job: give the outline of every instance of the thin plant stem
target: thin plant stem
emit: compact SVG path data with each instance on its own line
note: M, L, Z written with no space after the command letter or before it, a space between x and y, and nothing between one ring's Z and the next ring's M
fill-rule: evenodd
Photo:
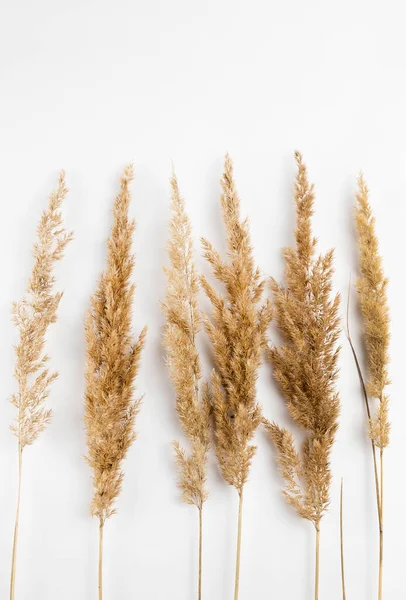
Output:
M19 524L20 505L21 493L22 471L22 450L21 443L19 443L18 448L18 483L17 502L15 522L13 542L12 557L11 573L10 580L10 600L14 600L15 596L16 563L17 555L18 536Z
M316 528L316 532L315 565L315 600L319 600L319 584L320 562L320 524L316 523L315 528Z
M236 555L235 583L234 600L238 600L239 596L239 589L240 567L241 548L242 526L243 500L243 487L239 492L239 500L238 523L237 550Z
M344 543L343 520L343 479L341 479L340 498L340 544L341 566L341 570L342 592L342 600L346 600L345 576L344 555Z
M379 559L379 576L378 599L382 600L383 594L383 552L384 548L383 541L384 543L383 536L384 535L383 528L383 513L384 479L383 454L383 447L380 450L380 503L381 509L380 532Z
M378 514L379 532L379 564L378 587L378 600L382 600L383 580L383 448L380 449L380 467L378 475L378 470L376 452L376 446L373 440L371 440L372 451L373 455L376 498ZM359 377L367 411L368 421L371 421L371 415L368 396L365 383L358 358L351 338L349 326L349 315L350 293L350 288L348 292L347 309L347 338L350 344Z
M104 524L104 520L100 517L99 534L99 552L98 575L98 600L102 600L103 596L103 544Z
M201 506L199 509L199 560L198 583L198 600L202 600L202 557L203 535L203 510Z
M350 291L350 286L349 288L347 302L347 339L350 345L360 382L366 408L368 423L371 419L371 414L366 386L363 376L359 360L350 334L349 321ZM376 447L373 440L371 438L371 446L373 458L373 462L377 508L380 534L382 527L382 523L380 489L380 485L378 471L376 452Z

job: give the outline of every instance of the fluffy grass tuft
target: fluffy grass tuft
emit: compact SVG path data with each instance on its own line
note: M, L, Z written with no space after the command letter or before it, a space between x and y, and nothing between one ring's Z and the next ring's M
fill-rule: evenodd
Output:
M169 267L165 269L167 280L167 291L163 309L166 320L163 338L163 344L166 350L166 360L169 373L176 395L176 408L183 431L190 446L189 454L176 440L173 445L179 470L179 484L183 499L186 503L196 506L199 512L199 559L198 600L202 598L202 517L203 505L208 496L206 483L207 473L207 455L210 444L210 399L208 386L201 383L202 374L199 354L196 344L196 339L201 327L201 320L197 297L199 286L199 281L194 263L191 225L185 210L185 203L180 194L176 176L173 174L171 181L172 192L170 234L168 245Z
M269 301L261 302L266 283L261 278L259 269L255 266L247 219L240 219L240 202L234 180L232 162L227 154L223 173L221 203L225 228L227 233L228 261L223 261L219 254L207 240L202 240L205 256L212 268L215 277L225 287L225 295L219 295L203 276L202 285L213 307L213 315L203 321L213 349L215 366L212 383L215 448L218 461L224 480L237 490L239 497L239 510L235 589L234 599L238 600L243 492L248 478L250 467L256 448L251 442L262 417L256 394L256 385L262 353L266 346L266 333L272 317L272 311Z
M90 512L99 519L100 538L99 567L99 600L102 600L102 568L103 532L105 521L115 513L114 503L120 493L123 477L122 462L136 437L135 420L140 407L141 399L134 399L134 381L139 369L141 354L145 342L146 327L135 340L132 333L132 306L135 287L131 282L135 259L131 251L135 222L129 219L128 212L131 198L129 186L133 178L133 165L128 165L121 176L120 191L114 203L111 234L107 244L108 250L106 271L100 277L96 291L92 297L90 309L85 323L86 349L85 421L88 450L87 460L92 470L94 491Z
M301 517L309 520L314 524L316 532L316 559L315 596L317 600L319 583L319 548L320 522L328 507L331 481L330 455L338 425L339 399L336 388L339 348L337 344L340 333L339 312L340 296L332 294L333 250L315 258L316 240L312 234L311 223L314 201L314 189L308 180L307 170L300 153L296 152L295 156L298 169L296 178L295 197L297 221L295 235L296 247L284 249L286 285L281 285L271 279L277 325L285 341L280 347L272 346L268 348L268 357L273 369L273 374L283 394L286 406L292 419L306 434L301 453L297 451L291 432L273 423L265 422L266 428L275 446L281 471L286 483L284 494L287 501Z
M14 600L21 486L23 450L35 441L51 419L51 409L47 408L46 403L53 381L59 376L56 371L51 372L48 367L49 357L45 352L46 336L49 326L56 322L58 309L63 293L54 291L55 279L53 273L54 266L63 256L66 247L73 237L71 232L64 231L61 207L68 191L65 179L65 173L61 171L57 189L50 194L48 208L43 212L37 230L37 241L34 245L34 264L25 294L21 300L13 304L13 319L19 335L19 340L15 347L16 360L14 374L18 387L17 392L10 398L17 411L17 416L11 428L18 441L19 477L16 519L15 523L10 586L10 599Z

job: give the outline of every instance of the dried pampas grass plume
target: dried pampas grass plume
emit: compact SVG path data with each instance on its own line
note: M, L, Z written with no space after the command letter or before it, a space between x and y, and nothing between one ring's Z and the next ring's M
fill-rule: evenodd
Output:
M49 359L45 352L46 335L49 325L56 322L58 308L63 293L53 291L55 280L53 273L55 263L62 258L66 247L72 238L72 233L64 231L61 210L62 203L68 191L66 185L64 171L60 175L57 189L50 194L48 207L42 214L37 230L38 239L34 246L34 265L23 300L13 304L13 318L20 338L15 348L16 359L14 375L18 385L18 391L12 395L11 401L17 410L17 416L11 428L18 441L18 455L19 459L17 508L13 543L10 588L10 600L14 600L15 592L16 563L18 536L23 454L24 448L34 442L49 422L51 417L51 410L46 407L45 402L49 395L52 382L58 377L58 372L50 372L47 366Z
M338 312L340 299L338 294L332 297L333 251L315 258L316 240L312 235L311 227L314 199L314 188L309 183L306 168L300 153L296 152L295 156L298 169L295 188L297 222L295 235L296 247L284 249L286 285L280 285L272 278L271 283L278 327L285 340L281 347L271 346L268 351L268 357L273 369L274 376L283 394L287 408L293 421L307 433L301 454L296 450L292 435L288 430L266 421L266 428L276 448L280 469L286 484L284 495L287 501L300 515L313 523L316 531L316 553L315 598L318 599L319 577L319 550L320 522L328 507L331 478L330 465L330 454L338 425L339 401L336 385L338 370L337 365L339 350L337 344L340 332Z
M113 211L113 223L108 244L107 268L101 276L95 293L91 299L91 307L85 323L86 345L86 367L85 422L87 434L88 453L87 460L93 472L94 493L90 509L92 516L99 518L99 600L102 600L102 578L103 534L105 521L115 513L114 503L120 492L123 479L122 463L136 436L134 428L135 419L140 407L140 399L134 400L134 381L139 369L141 353L145 342L146 327L136 341L132 334L131 312L135 286L131 282L135 256L131 253L132 241L135 223L127 217L131 198L129 186L133 178L133 165L128 165L121 176L120 191L115 200Z
M197 299L199 284L193 258L193 246L190 221L185 211L185 203L180 194L176 177L173 173L171 180L172 192L170 234L168 243L169 267L165 269L167 277L167 291L163 309L166 320L164 329L163 342L167 355L167 365L176 396L176 406L179 419L191 449L189 456L178 442L173 442L180 474L179 484L184 502L196 506L199 512L199 557L198 600L202 598L202 517L203 505L208 495L206 487L207 458L210 442L210 402L207 385L201 386L201 366L196 341L196 337L200 330L201 320Z
M213 411L216 455L225 481L236 488L239 496L239 509L235 588L234 599L238 600L243 496L243 490L249 474L250 467L256 448L250 443L261 420L261 411L256 399L256 384L262 353L266 345L266 334L272 315L269 300L260 306L265 284L261 278L259 269L255 266L247 219L240 220L240 202L234 181L232 162L227 154L223 173L221 204L227 235L229 262L224 262L218 253L207 240L202 240L205 256L212 267L215 277L225 286L226 296L219 295L205 278L201 279L203 287L213 306L212 319L205 318L205 327L213 348L215 363L215 371L212 379Z
M358 180L357 203L355 211L360 257L360 268L361 274L357 282L358 295L364 323L364 336L367 353L369 375L366 386L368 396L379 400L377 414L370 421L369 426L370 436L377 448L383 450L389 443L388 397L386 393L386 388L390 383L388 373L389 357L388 353L390 336L389 327L390 322L387 295L388 280L384 275L377 236L375 230L375 220L369 202L369 192L362 174Z
M369 191L362 174L358 180L355 214L360 258L360 276L357 282L358 295L364 324L364 337L368 366L368 380L363 377L362 370L351 338L347 320L347 333L360 379L366 406L373 459L380 542L379 555L378 600L382 600L383 594L383 502L384 480L384 450L389 444L390 425L388 415L388 406L389 400L386 389L390 382L388 377L390 332L389 327L390 321L387 294L388 281L384 274L375 227L375 221L369 201ZM376 413L372 415L370 407L370 397L379 401ZM376 455L379 448L379 470Z

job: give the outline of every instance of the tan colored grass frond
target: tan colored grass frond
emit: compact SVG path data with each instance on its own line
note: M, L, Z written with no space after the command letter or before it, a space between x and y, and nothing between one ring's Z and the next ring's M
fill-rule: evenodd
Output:
M260 305L265 283L261 278L259 269L255 266L247 219L242 220L240 216L240 203L233 177L232 159L227 155L223 174L221 203L228 244L228 262L224 262L209 242L203 239L204 255L212 267L215 276L225 287L225 296L218 294L205 278L201 277L202 285L213 306L212 319L205 318L205 327L213 348L216 368L212 383L215 442L216 453L224 479L240 493L248 477L251 461L256 449L250 443L261 420L261 411L256 399L256 383L263 350L266 345L266 332L272 316L269 300Z
M340 299L338 295L332 296L333 252L329 251L326 255L315 257L316 241L312 234L311 219L313 213L314 191L308 180L307 171L299 152L295 155L298 168L295 189L297 223L295 235L296 247L284 249L286 285L280 285L272 278L271 283L278 327L284 338L284 343L279 347L273 346L268 349L268 357L273 369L274 376L283 394L287 408L294 422L307 432L301 454L296 451L291 434L275 424L267 424L267 429L275 445L282 474L286 482L285 497L301 516L313 522L317 530L321 519L328 506L331 476L330 467L330 454L338 424L339 400L336 385L338 370L337 364L339 351L337 344L340 331L338 311Z
M49 358L44 351L47 331L50 324L55 322L62 293L53 291L55 280L53 274L55 263L61 259L67 245L72 238L72 233L64 230L61 207L68 191L66 185L64 171L59 176L58 188L50 195L48 208L43 212L37 230L38 239L34 246L34 264L25 295L22 300L13 304L13 319L19 334L19 340L15 348L16 358L14 374L18 384L18 391L12 397L12 401L18 412L16 419L12 426L12 430L18 439L21 450L26 446L32 444L50 420L52 410L45 407L45 402L49 394L51 384L59 375L55 372L50 372L47 366Z
M197 299L199 282L194 263L191 225L185 210L185 203L180 194L176 177L173 173L171 181L172 190L170 236L168 243L169 267L165 269L167 277L167 291L163 309L166 320L163 338L163 344L166 350L167 365L176 396L176 406L179 419L186 437L192 447L189 456L177 441L174 445L180 476L179 483L184 501L201 509L207 497L206 481L207 457L210 440L210 404L207 386L201 386L201 365L195 338L200 331L201 319Z
M85 324L86 344L86 367L85 422L87 435L88 453L87 459L93 471L94 494L91 506L91 515L99 517L101 524L114 513L114 503L120 492L123 478L122 463L135 437L135 419L140 407L140 399L134 399L134 381L139 369L141 353L145 342L146 328L143 329L138 339L134 339L132 332L132 308L134 289L131 279L135 260L132 251L132 240L135 224L128 216L130 200L130 183L133 178L133 165L128 165L121 176L120 191L115 200L113 211L113 223L108 244L107 266L98 283Z
M285 488L282 492L289 504L295 508L302 517L307 518L307 512L303 509L302 492L300 481L303 475L302 470L302 462L301 457L295 446L292 434L287 429L279 427L276 423L271 423L265 420L265 428L274 443L277 452L279 468L282 475L285 480Z
M384 275L378 240L375 229L375 221L369 201L369 191L362 175L358 179L357 202L355 211L360 257L360 268L361 274L357 282L358 295L364 323L364 336L367 354L369 376L366 386L368 395L379 400L379 404L376 416L371 419L369 431L371 439L378 448L385 448L389 442L388 396L385 392L385 387L390 383L388 375L390 334L389 327L390 323L387 293L388 280Z
M257 448L251 443L257 428L261 422L261 410L256 398L256 384L263 351L266 346L266 333L272 317L272 309L268 300L261 304L265 283L255 265L250 237L248 219L242 220L240 214L240 202L233 176L233 166L230 157L226 154L222 184L221 203L224 223L227 235L228 261L224 261L208 240L202 240L205 257L211 266L215 277L224 286L225 294L217 293L205 277L201 278L202 285L213 307L212 317L205 317L204 324L213 349L215 368L213 373L211 390L216 454L224 480L238 491L239 500L234 600L238 600L242 530L243 492L249 473L252 459Z
M17 411L17 417L10 427L18 440L18 484L16 517L15 521L10 582L10 600L14 600L21 491L23 454L24 448L34 442L49 422L51 417L51 410L46 407L45 403L49 395L52 382L58 377L58 372L50 372L47 366L49 358L45 352L46 335L49 325L55 322L62 293L54 291L55 280L53 273L55 263L63 257L64 251L73 236L63 228L61 206L68 192L65 180L65 173L61 171L57 189L50 194L48 208L43 212L37 230L37 241L34 245L34 264L25 294L22 300L13 304L13 319L19 334L19 340L15 348L16 357L14 375L18 385L18 391L10 398Z

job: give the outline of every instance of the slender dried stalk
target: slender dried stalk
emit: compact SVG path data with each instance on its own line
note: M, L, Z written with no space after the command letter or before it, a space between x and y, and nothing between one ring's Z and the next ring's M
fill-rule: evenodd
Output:
M10 581L10 599L14 600L15 592L16 565L19 523L20 508L21 494L22 472L22 450L19 444L18 451L18 483L17 502L15 522L13 539L12 560L11 572Z
M384 450L389 443L390 424L388 417L388 408L389 400L386 389L390 382L388 377L390 332L389 331L389 311L387 295L388 281L383 272L378 240L375 229L375 222L369 201L369 191L362 175L358 179L357 202L355 212L360 258L360 276L357 282L357 287L364 326L364 338L367 356L369 376L366 385L354 348L353 354L361 381L368 412L369 435L373 446L375 483L377 499L379 532L379 561L378 584L378 599L383 600L383 570L384 532L383 528L384 514L383 494L384 482ZM378 399L378 406L375 416L371 416L369 408L369 398ZM376 449L379 449L380 464L379 469L379 481L376 454Z
M196 344L196 337L200 330L201 320L197 299L199 283L193 259L193 248L190 222L185 211L185 203L180 194L176 177L173 173L171 181L172 192L170 234L168 249L170 265L166 270L167 280L167 292L163 310L166 320L163 339L163 343L167 353L167 364L170 376L176 395L176 408L182 428L191 448L189 457L177 441L173 443L180 474L179 486L182 492L182 499L187 503L196 506L199 512L199 537L198 600L202 597L202 528L203 505L208 495L206 487L207 465L207 457L210 439L210 408L209 391L206 385L201 389L201 368L198 350Z
M198 557L199 555L198 562L199 565L198 570L198 600L202 600L202 568L203 546L203 509L199 509L199 550Z
M381 518L380 536L379 547L379 571L378 592L378 596L379 600L381 600L383 595L383 565L384 543L383 517L384 515L383 509L384 505L384 473L383 452L383 448L380 448L380 496Z
M215 448L217 457L224 480L238 491L240 503L238 522L238 537L234 599L238 600L242 517L242 495L256 448L250 443L261 420L261 411L256 398L256 382L262 353L266 345L266 332L272 316L269 300L260 306L265 284L261 279L259 269L255 267L249 232L248 221L240 219L240 203L233 177L232 161L227 154L225 161L221 200L224 222L227 233L229 262L224 262L218 253L207 240L202 240L205 256L212 267L216 278L225 286L226 296L219 295L205 278L201 278L202 285L213 306L213 315L211 319L205 317L204 324L213 348L215 365L212 383Z
M61 205L67 194L64 171L60 175L57 189L50 194L48 207L42 214L37 230L37 241L34 246L34 265L25 294L21 301L13 304L13 319L19 334L19 341L15 348L16 360L14 375L18 385L18 391L10 398L17 411L17 416L11 428L18 441L18 486L16 516L14 532L10 586L10 600L14 600L15 594L16 567L23 460L23 450L34 442L49 422L51 417L51 410L46 408L45 402L49 395L52 382L58 377L58 373L49 371L47 365L49 358L44 352L47 331L50 324L55 323L62 293L53 291L54 281L53 270L56 262L62 258L65 249L72 237L72 233L64 231L61 210Z
M315 584L314 588L315 592L315 600L318 600L319 596L319 585L320 563L320 527L318 524L316 527L316 532L315 555Z
M88 455L87 460L93 472L94 493L90 509L91 515L99 518L99 600L102 600L103 533L105 521L115 513L114 503L120 492L123 479L122 462L136 437L134 425L140 406L141 399L134 400L134 381L139 369L141 354L145 341L146 327L136 341L132 336L131 316L134 288L131 280L134 264L134 256L131 252L132 240L135 224L127 215L131 198L129 187L133 177L133 165L128 165L121 176L120 191L115 200L113 212L113 224L108 244L107 268L100 278L97 289L91 300L91 305L85 324L86 354L85 424L87 432Z
M241 560L241 548L242 526L243 500L243 488L239 494L238 526L237 529L237 541L236 560L235 577L235 581L234 600L238 599L239 595L240 566Z
M104 527L104 523L101 519L99 522L99 553L98 576L98 596L99 600L102 600L103 596L103 575L102 577L103 571L103 541Z
M308 180L306 167L299 152L295 155L298 168L295 190L297 218L296 237L296 248L284 249L286 286L279 285L275 280L271 280L278 327L285 339L284 344L278 348L274 345L268 349L268 358L273 368L274 376L283 394L287 408L294 422L307 433L301 455L296 449L291 432L265 420L266 428L276 448L280 469L287 485L283 493L288 503L303 517L313 522L316 535L315 598L318 600L320 548L320 523L329 503L329 494L331 481L330 454L338 425L339 401L336 385L338 370L337 364L339 351L337 344L340 332L338 312L340 299L338 294L332 297L333 251L329 251L325 256L314 257L316 245L311 229L311 218L313 213L314 191Z
M368 422L369 423L371 419L371 413L367 391L360 364L352 339L350 331L349 322L350 292L350 287L347 302L347 339L350 345L357 371L365 404ZM371 447L373 459L373 463L375 484L376 499L379 529L381 533L381 513L380 486L375 444L371 438Z
M341 479L340 496L340 548L341 570L342 596L343 600L346 600L345 573L344 556L344 542L343 519L343 479Z

